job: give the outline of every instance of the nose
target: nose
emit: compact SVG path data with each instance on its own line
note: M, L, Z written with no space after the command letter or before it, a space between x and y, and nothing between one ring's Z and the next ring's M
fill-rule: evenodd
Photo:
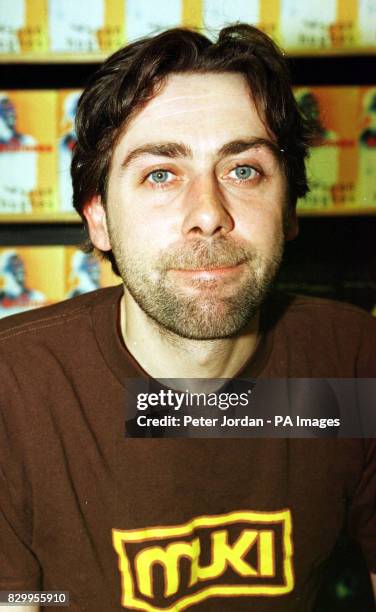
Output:
M185 195L184 207L185 213L182 229L184 235L203 236L225 235L233 229L234 225L234 221L230 213L225 200L218 187L216 177L214 176L203 176L197 178L192 184L190 188Z

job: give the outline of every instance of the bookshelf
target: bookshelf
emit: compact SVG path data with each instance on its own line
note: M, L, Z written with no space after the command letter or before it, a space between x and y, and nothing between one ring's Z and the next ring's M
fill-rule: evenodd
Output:
M287 245L285 280L290 275L289 288L294 289L295 267L290 265L291 259L288 253L302 252L304 270L310 283L310 269L315 269L314 277L327 278L323 285L333 283L333 278L328 277L328 270L335 268L337 272L336 277L346 279L345 265L351 268L351 261L355 262L361 279L374 291L372 269L376 269L372 235L376 229L376 205L357 206L356 195L350 205L341 205L339 200L332 206L320 207L307 204L298 211L302 234L295 245ZM356 13L355 9L357 4L355 0L336 0L340 22L329 27L330 35L334 34L336 46L330 47L327 41L320 47L286 47L286 56L290 64L294 86L298 88L347 87L369 88L375 86L374 69L376 46L369 44L355 45L354 41L358 35L358 26L351 26L350 21ZM81 89L90 75L109 54L100 50L92 53L66 52L48 53L45 34L41 39L44 46L39 52L8 53L0 54L0 73L3 91L56 91ZM78 215L67 212L54 212L52 210L30 214L0 214L0 246L53 244L76 245L83 241L85 233ZM264 19L266 31L276 34L277 41L282 42L278 11L285 1L259 0L260 18ZM195 25L202 25L205 0L182 0L183 25L188 25L192 16ZM318 237L327 258L318 272L311 256L313 250L305 250L304 241L312 246ZM343 294L334 288L330 296L342 299ZM208 1L209 12L215 13L215 3ZM368 308L369 304L355 297L354 301ZM303 284L300 277L295 283L297 291ZM41 7L48 5L47 0L37 0ZM359 251L361 242L361 257L353 250L356 244ZM121 1L115 0L119 16ZM315 259L320 260L320 250L315 251ZM356 241L350 239L352 230L357 237ZM360 231L364 232L364 245L360 239ZM341 245L336 252L334 241ZM339 272L336 257L341 259ZM317 287L321 283L311 282ZM110 0L103 0L108 6ZM291 6L295 0L288 0Z

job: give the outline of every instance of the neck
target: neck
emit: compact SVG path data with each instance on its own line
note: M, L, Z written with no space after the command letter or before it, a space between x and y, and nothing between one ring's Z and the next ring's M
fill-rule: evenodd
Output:
M154 378L233 378L245 364L255 351L258 339L259 319L258 314L253 318L247 327L237 337L212 340L195 340L184 338L161 328L143 312L125 288L121 304L121 333L128 350L147 373Z

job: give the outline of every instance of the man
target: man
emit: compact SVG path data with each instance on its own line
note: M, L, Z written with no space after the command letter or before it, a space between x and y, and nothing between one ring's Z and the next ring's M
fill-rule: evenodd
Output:
M371 572L376 570L375 523L375 444L367 439L148 439L124 437L124 422L129 416L129 390L134 378L158 386L158 379L374 377L375 326L371 317L353 306L297 297L267 296L281 261L284 241L297 235L296 199L307 191L303 158L315 133L299 114L291 90L283 57L265 35L250 26L240 25L222 30L215 45L199 34L178 28L135 43L113 55L92 79L79 102L76 146L72 167L75 206L87 221L92 245L110 258L125 287L102 290L1 323L1 371L4 432L1 444L1 589L69 590L72 610L199 610L311 611L326 562L345 524L362 547Z

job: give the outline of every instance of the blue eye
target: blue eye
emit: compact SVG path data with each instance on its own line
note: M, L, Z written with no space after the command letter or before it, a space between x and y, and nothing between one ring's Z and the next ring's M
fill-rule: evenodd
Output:
M160 169L152 172L148 175L148 180L149 180L154 183L158 184L162 184L167 182L169 178L169 175L171 175L171 172L164 170Z
M243 166L238 166L229 173L230 177L233 172L238 180L242 180L244 181L249 180L255 178L259 174L257 170L254 168L248 165L241 165Z

